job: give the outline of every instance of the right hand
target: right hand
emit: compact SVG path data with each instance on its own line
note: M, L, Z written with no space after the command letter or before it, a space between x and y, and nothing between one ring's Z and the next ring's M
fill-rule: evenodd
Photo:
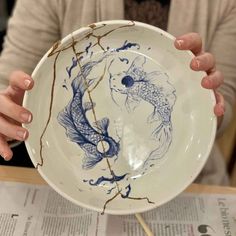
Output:
M30 123L32 120L32 113L24 108L22 106L23 99L25 91L32 89L34 83L31 77L27 74L21 71L15 71L10 75L9 82L9 86L4 90L0 91L0 155L6 160L10 160L13 154L7 142L8 141L13 139L15 140L22 141L26 140L29 134L27 130L21 126L23 122L24 123Z

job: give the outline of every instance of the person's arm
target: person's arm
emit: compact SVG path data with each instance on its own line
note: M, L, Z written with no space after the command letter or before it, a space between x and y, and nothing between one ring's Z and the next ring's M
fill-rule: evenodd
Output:
M224 130L228 125L231 119L233 114L233 110L235 106L236 98L236 26L236 1L228 1L228 6L224 10L223 6L219 15L218 24L213 37L209 46L209 51L214 55L216 63L216 68L222 72L224 76L224 84L219 87L217 91L221 93L224 97L225 101L225 114L223 118L223 121L218 131L218 135L222 134Z
M26 0L17 0L15 8L8 24L7 34L5 38L4 47L0 57L0 89L5 88L9 83L8 79L12 71L19 70L23 71L28 74L31 74L35 66L46 51L51 47L53 43L59 39L60 35L58 18L56 14L56 6L52 5L57 3L56 1L48 0L40 0L36 1Z
M7 34L5 39L4 48L0 58L0 154L6 161L12 158L12 152L8 145L7 140L12 139L23 141L28 137L28 131L21 126L22 123L29 123L32 119L32 114L21 106L25 90L30 90L33 86L33 81L30 75L40 59L44 54L60 37L59 24L56 11L56 5L57 1L49 0L40 0L36 1L26 0L17 0L17 2L13 15L9 21Z

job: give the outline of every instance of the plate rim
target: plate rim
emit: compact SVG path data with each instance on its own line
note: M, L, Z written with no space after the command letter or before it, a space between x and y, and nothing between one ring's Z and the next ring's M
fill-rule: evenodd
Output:
M211 151L214 145L217 129L217 117L213 115L212 120L212 131L210 135L211 139L210 139L206 149L207 150L197 167L196 171L193 174L192 172L190 177L182 184L182 188L179 188L175 193L168 197L154 204L148 204L143 207L134 209L130 209L126 210L125 208L121 210L115 210L109 209L109 206L107 206L105 213L115 215L125 215L139 213L151 210L160 206L168 202L173 199L185 190L194 181L201 171L206 163L209 157ZM103 208L96 207L74 199L64 192L50 180L44 172L42 167L38 166L37 170L46 182L50 186L57 192L65 198L69 200L78 206L85 207L85 208L99 212L102 212ZM136 21L131 21L135 23L135 26L142 27L160 34L174 42L175 37L169 33L157 27L144 23ZM72 36L76 36L86 31L91 27L87 26L78 29L69 34L57 42L60 42L60 46L70 41ZM49 53L53 50L53 45L43 56L37 64L31 75L33 80L39 69L42 65L47 60ZM126 24L132 22L127 20L109 20L107 21L102 21L94 23L96 27L103 24L109 25ZM27 151L29 153L30 159L33 162L35 169L38 163L37 160L33 158L33 154L28 140L26 140L25 143ZM27 103L30 91L26 91L23 101L23 107L27 107ZM210 97L212 102L212 109L216 101L216 99L213 91L209 90ZM188 54L190 59L194 57L194 54L188 50L183 51ZM22 125L25 129L28 126L24 124ZM206 74L205 72L202 73Z

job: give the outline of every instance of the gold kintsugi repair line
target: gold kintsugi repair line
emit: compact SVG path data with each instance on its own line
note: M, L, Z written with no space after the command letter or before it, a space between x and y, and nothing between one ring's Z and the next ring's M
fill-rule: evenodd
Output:
M72 42L72 47L73 51L76 56L78 65L79 65L81 73L85 86L86 89L88 94L89 99L91 104L94 104L93 101L91 94L92 91L89 90L89 86L87 82L85 77L84 76L82 71L82 67L80 63L79 58L77 56L75 48L75 44L73 43ZM96 115L94 106L92 106L92 110L94 121L97 125L98 123L97 117ZM106 158L110 172L113 177L114 177L113 171L111 170L111 166L107 158ZM102 140L101 142L103 150L104 154L105 152L105 146ZM104 72L102 76L101 77L101 78L105 78L104 77L106 70L104 70ZM72 35L72 39L74 42L74 38ZM96 87L98 85L97 83ZM106 66L105 67L106 69Z
M104 71L100 79L94 87L90 91L89 86L82 72L82 67L81 65L75 49L75 43L72 43L72 45L73 51L76 56L78 65L79 65L82 77L84 81L85 86L88 93L89 99L91 104L93 104L92 95L91 97L91 92L97 87L100 82L104 77L106 71L106 67L105 65ZM111 165L108 158L106 157L105 157L111 176L113 177L115 181L114 181L116 186L117 192L114 196L106 201L104 205L103 210L101 214L104 214L105 212L106 207L108 204L110 202L116 198L119 194L122 198L124 198L122 194L121 193L122 189L120 189L120 187L118 183L115 179L115 175L113 169L112 171ZM132 197L126 197L127 199L138 200L147 200L148 203L152 203L153 204L155 202L151 202L147 197L140 198ZM94 119L94 121L97 125L98 121L94 107L92 105L92 111ZM103 140L101 140L102 147L104 154L105 152L105 146L103 142ZM72 37L73 41L74 41L73 35Z
M92 24L88 26L88 27L92 29L92 32L88 32L85 36L78 40L75 40L72 42L67 46L59 50L56 50L58 47L60 43L60 41L56 42L53 46L52 50L49 54L48 57L53 55L59 52L65 51L66 50L72 47L72 44L76 45L79 41L80 42L85 39L89 39L91 36L97 38L97 42L90 47L93 47L99 45L100 48L104 51L105 51L103 47L102 47L100 42L102 38L115 31L119 29L127 27L131 27L135 25L136 24L132 21L129 22L132 24L123 25L109 31L100 36L94 35L94 31L95 31L102 28L106 26L106 24L102 24L101 26L97 27L96 28L96 24ZM85 52L86 51L83 51L81 52L78 53L81 54Z
M72 44L76 44L75 45L79 42L80 42L85 39L89 39L90 36L94 34L92 33L97 30L106 26L104 23L102 26L98 27L97 28L95 24L90 24L92 25L87 26L92 29L92 32L87 33L85 36L78 40L72 42L67 46L64 47L64 48L57 50L56 50L61 42L59 41L58 41L53 45L52 50L49 54L48 57L49 57L59 52L65 51L66 50L72 47ZM82 54L86 51L81 51L83 52L79 52L78 54Z
M106 70L106 66L105 66L103 74L100 79L94 87L90 90L87 82L83 75L82 71L82 67L79 60L78 55L76 52L75 48L76 42L72 35L73 43L72 41L72 46L74 53L76 56L78 65L79 65L81 72L88 94L91 104L93 104L92 98L91 96L91 92L97 87L100 82L104 77ZM111 198L106 201L104 205L103 210L101 214L104 214L105 212L106 207L108 204L110 202L116 198L119 194L122 198L124 198L122 194L121 193L122 190L120 188L118 183L115 179L115 175L113 169L112 171L111 165L108 158L106 156L106 160L111 176L114 178L115 182L114 180L117 189L117 193ZM109 31L104 34L101 36L96 36L92 34L88 35L94 37L97 39L97 43L95 43L92 47L96 46L97 45L104 51L105 51L100 42L101 39L114 31L121 28L133 26L134 24L134 22L132 22L133 24L131 25L125 25ZM150 201L149 198L145 197L141 198L131 197L126 197L127 199L136 200L147 200L148 203L152 203L153 204L155 202ZM94 121L97 125L97 119L94 107L92 107L92 111L94 119ZM101 142L103 151L105 154L105 146L102 140Z
M100 36L97 36L93 34L95 30L99 29L105 26L105 23L101 26L96 28L96 24L89 25L89 26L92 30L92 32L90 32L78 41L75 41L72 34L72 43L65 47L59 50L57 50L58 46L60 45L60 41L59 41L53 45L53 47L51 51L48 55L48 57L52 56L55 54L57 54L54 61L53 72L53 81L51 91L51 98L49 110L49 116L44 129L41 136L40 137L40 155L41 163L36 164L36 168L43 165L43 156L42 151L43 147L43 143L42 141L49 124L51 117L53 102L54 90L56 78L56 63L60 53L72 47L74 53L81 71L82 77L83 77L91 104L93 104L92 100L91 93L99 84L104 77L105 75L106 70L106 66L105 66L103 74L100 78L99 80L94 87L90 90L87 88L89 87L87 82L83 75L82 71L82 67L79 60L78 56L84 53L86 51L76 53L75 46L76 44L86 38L88 39L91 36L96 38L97 42L93 45L91 46L93 47L97 45L104 51L105 51L101 44L101 39L116 30L121 28L134 26L135 24L134 22L130 22L133 24L124 25L111 30ZM111 176L114 178L117 190L117 193L111 198L106 201L103 208L102 214L104 214L107 204L113 200L119 195L124 199L124 195L121 194L122 188L121 190L118 183L115 179L115 175L114 172L111 168L110 162L109 161L107 157L105 157ZM137 200L147 200L149 204L150 203L153 203L147 197L141 198L129 197L125 197L126 199ZM95 112L94 107L92 107L92 110L95 122L97 125L97 120ZM104 154L105 152L105 147L103 141L101 141L101 142Z
M58 51L58 52L55 58L53 68L53 79L51 88L51 92L50 97L51 97L49 109L49 115L46 124L40 137L40 160L41 162L36 164L36 168L37 170L38 166L42 166L43 164L43 153L42 155L43 147L43 142L42 140L45 133L49 124L51 118L52 112L52 108L54 96L54 90L56 78L56 63L61 51ZM53 51L58 47L59 43L58 41L54 46L52 50L49 54L48 57L52 55Z
M57 41L53 46L51 52L49 52L48 57L53 56L55 54L59 53L68 49L72 47L71 46L70 44L64 48L57 50L56 50L60 44L61 42L62 41Z
M97 35L91 34L91 36L96 38L97 39L97 43L96 43L91 47L95 47L97 45L104 51L106 51L101 44L101 39L105 37L111 33L119 29L127 27L131 27L135 25L135 24L132 20L131 22L132 24L123 25L114 29L111 30L107 32L102 35Z
M114 178L117 190L117 194L106 202L104 206L105 206L113 199L120 194L121 190L119 186L119 185L115 179L114 171L111 169L111 165L107 157L105 157L110 173L113 178ZM91 94L91 91L89 90L89 86L87 82L85 77L84 76L82 71L82 67L79 60L77 56L76 56L78 65L79 65L82 77L88 94L89 99L91 104L94 104L93 101ZM96 115L94 106L92 106L92 110L94 121L97 125L98 124L98 120ZM104 154L105 152L105 146L103 141L101 137L101 143ZM76 52L75 48L75 44L73 43L72 42L72 47L74 54L77 55ZM104 70L104 72L102 76L100 77L102 78L104 77L106 70ZM74 38L72 35L72 39L74 42ZM106 209L104 209L103 214L105 210Z
M103 210L101 214L103 215L105 212L106 207L108 204L110 202L116 198L116 197L120 195L122 190L119 190L114 196L106 201L103 207Z
M90 94L93 90L97 89L96 88L103 79L105 76L107 66L105 65L103 73L98 81L93 88L89 90Z
M52 49L50 53L49 51L48 57L50 57L56 54L57 54L55 60L54 59L53 74L53 81L51 91L51 96L49 112L49 116L44 129L40 137L40 163L37 163L36 168L35 166L36 170L38 167L43 165L43 156L42 152L43 150L43 141L42 141L48 126L51 118L51 114L53 102L54 87L56 78L56 64L58 57L61 52L66 50L72 47L74 47L74 45L86 38L89 38L91 34L92 36L94 31L101 28L105 26L105 24L104 24L101 26L96 28L96 24L92 24L87 27L90 27L92 30L92 32L90 32L82 38L80 40L76 41L75 42L73 38L73 42L71 43L67 46L61 49L57 50L59 46L61 43L61 41L57 41L52 47ZM80 52L79 55L80 55L86 51L82 51L84 52ZM76 59L78 55L76 53Z
M151 201L150 201L148 197L141 197L143 198L139 197L140 198L136 197L125 197L125 199L138 200L147 200L148 203L153 204L155 203Z

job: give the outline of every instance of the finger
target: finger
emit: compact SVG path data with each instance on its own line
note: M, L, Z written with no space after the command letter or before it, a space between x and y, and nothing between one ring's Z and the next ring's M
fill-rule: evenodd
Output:
M223 74L219 71L217 70L212 72L207 76L206 76L203 78L201 83L204 88L209 89L216 89L223 84L224 80Z
M9 81L8 94L9 92L10 96L18 96L23 97L24 91L32 89L34 82L31 77L27 74L21 71L14 71L10 76Z
M33 82L34 82L30 75L27 74L22 71L15 71L11 73L9 80L9 84L14 88L19 88L23 90L27 90L32 88L33 86Z
M216 103L215 107L214 108L214 112L217 117L224 115L225 109L224 103L224 99L223 95L222 95L219 93L215 91Z
M190 33L177 37L174 43L175 47L180 50L190 50L196 55L200 54L202 51L202 40L199 34L195 33Z
M32 120L32 115L29 111L13 102L10 98L2 94L0 94L0 113L1 113L10 118L21 123L30 123Z
M11 159L13 155L13 153L4 137L0 135L0 154L4 159L5 160L7 161Z
M19 141L23 141L27 139L28 135L28 131L24 128L15 124L13 124L9 122L4 118L1 115L0 117L0 133L5 136L10 138L15 139Z
M196 71L205 71L209 73L215 70L215 60L212 54L210 53L204 53L200 55L193 58L190 64L191 69L195 70Z

